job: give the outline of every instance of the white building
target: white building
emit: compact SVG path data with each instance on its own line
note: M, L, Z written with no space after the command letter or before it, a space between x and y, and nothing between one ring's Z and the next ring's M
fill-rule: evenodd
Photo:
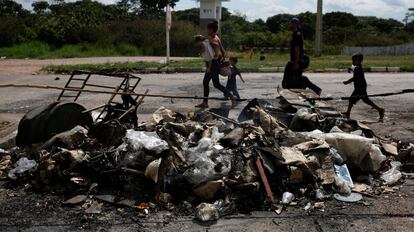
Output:
M213 20L217 20L219 22L219 26L222 16L222 2L226 1L230 1L228 0L198 0L200 3L200 26L203 30L205 29L207 24Z

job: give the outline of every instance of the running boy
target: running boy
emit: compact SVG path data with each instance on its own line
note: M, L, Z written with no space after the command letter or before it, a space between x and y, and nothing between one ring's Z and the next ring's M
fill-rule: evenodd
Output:
M353 106L360 100L367 104L371 106L379 112L379 116L380 120L383 120L385 111L383 108L381 108L371 101L367 95L367 84L364 73L362 63L364 58L362 53L358 53L352 56L352 62L355 67L353 76L350 80L342 82L346 85L354 82L354 90L349 101L348 109L346 113L346 117L349 118Z
M231 74L228 78L227 84L226 87L237 99L240 99L240 96L237 89L237 83L236 79L238 75L244 84L245 82L243 78L239 70L236 66L236 65L238 62L238 58L236 57L230 57L229 60L231 70Z

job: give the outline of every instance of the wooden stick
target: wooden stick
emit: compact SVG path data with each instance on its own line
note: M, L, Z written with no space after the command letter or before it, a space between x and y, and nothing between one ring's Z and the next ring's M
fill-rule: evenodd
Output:
M274 205L275 203L276 205L276 201L275 199L272 191L270 186L266 175L265 172L262 162L260 157L257 157L256 161L256 165L261 178L263 183L268 197Z
M103 108L107 106L107 104L103 104L103 105L98 106L91 109L86 110L81 113L88 113L94 111L98 109Z
M237 125L240 125L240 123L236 121L231 119L217 114L210 111L204 111L207 112L209 114L211 114L213 116L224 120Z

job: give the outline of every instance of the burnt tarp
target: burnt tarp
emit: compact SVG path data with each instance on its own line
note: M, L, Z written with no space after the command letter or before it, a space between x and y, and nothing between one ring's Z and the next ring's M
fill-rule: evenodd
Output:
M286 125L294 131L311 131L316 129L320 129L329 131L342 117L341 113L337 111L334 107L327 102L321 101L317 101L311 100L320 97L310 90L293 90L284 89L279 91L280 96L276 99L252 99L240 113L238 119L239 122L245 122L253 119L254 108L259 107Z
M94 122L90 113L82 113L86 110L82 105L75 103L65 103L55 102L46 106L42 106L34 109L26 114L21 120L18 127L18 133L16 139L17 146L29 146L29 145L43 142L62 132L70 130L76 126L89 126Z

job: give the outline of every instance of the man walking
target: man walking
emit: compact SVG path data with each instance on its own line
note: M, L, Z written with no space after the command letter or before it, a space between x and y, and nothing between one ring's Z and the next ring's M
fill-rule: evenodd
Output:
M304 49L303 36L300 25L301 23L298 18L292 18L289 23L289 29L293 32L290 47L290 60L286 66L282 83L282 87L288 89L303 89L308 88L312 90L317 94L320 95L322 91L319 87L312 83L307 77L303 76L303 72L306 67L303 67L302 60L304 56Z

